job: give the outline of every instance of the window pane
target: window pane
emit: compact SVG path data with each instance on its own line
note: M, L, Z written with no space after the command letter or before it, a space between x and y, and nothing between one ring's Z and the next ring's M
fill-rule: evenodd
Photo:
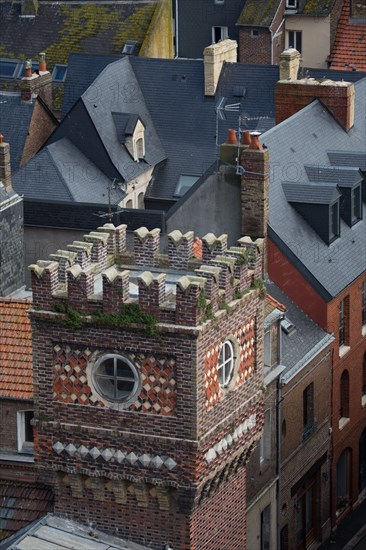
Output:
M109 397L113 399L115 398L115 383L113 378L108 378L96 376L96 380L101 393L106 397Z
M118 377L122 377L134 380L134 375L129 365L121 360L117 360L116 376Z
M108 358L99 365L97 374L99 375L97 376L106 376L113 377L114 375L114 358Z
M133 391L134 387L134 381L117 380L116 385L116 396L114 396L118 399L124 398L129 396L129 394Z
M306 515L305 519L306 523L306 533L308 534L313 528L313 493L314 487L311 487L306 493Z
M28 442L34 442L33 427L31 424L31 420L32 420L34 415L33 411L25 411L24 416L24 420L25 424L24 429L25 427L25 441Z

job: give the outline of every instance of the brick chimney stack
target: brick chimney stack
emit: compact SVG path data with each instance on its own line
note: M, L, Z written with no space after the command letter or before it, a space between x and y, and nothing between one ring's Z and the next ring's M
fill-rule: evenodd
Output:
M11 173L10 154L10 147L9 143L4 143L4 136L0 133L0 180L4 186L7 193L9 193L13 190L12 185Z
M291 49L281 53L280 70L280 81L276 84L275 94L276 116L276 124L277 124L288 118L316 99L321 100L346 131L350 130L354 123L354 85L348 82L340 81L325 80L321 82L313 78L304 78L297 81L297 75L300 57L296 50Z
M215 94L221 71L224 62L230 62L235 63L237 60L237 41L226 39L205 48L203 53L204 57L204 69L205 91L205 96L214 96Z
M52 75L47 69L45 57L45 53L43 51L40 56L38 71L32 72L32 60L27 60L24 65L25 71L21 84L21 100L28 103L32 101L33 96L39 95L50 109L52 106Z

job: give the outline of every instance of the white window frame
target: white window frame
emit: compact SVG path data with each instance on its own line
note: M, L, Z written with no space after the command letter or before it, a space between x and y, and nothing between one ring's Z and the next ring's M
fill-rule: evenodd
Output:
M32 454L34 451L34 441L26 441L26 436L25 421L26 417L25 413L34 412L33 409L27 409L23 410L17 411L17 449L19 453L25 453Z
M251 38L259 38L260 35L259 30L260 29L251 29Z
M298 7L298 0L286 0L286 9L297 9Z
M215 36L215 29L221 29L221 36L220 40L223 40L228 38L228 27L226 26L221 26L217 25L219 26L213 26L212 29L212 43L214 44L219 42L218 40L216 43Z
M289 29L291 30L286 30L286 47L287 49L291 47L297 49L301 54L303 49L302 31ZM290 40L289 35L290 32L294 33L294 44L290 44ZM298 40L297 35L300 34L301 38L301 47L299 50L298 45Z
M226 340L223 344L220 351L218 367L218 375L219 383L221 388L226 388L229 384L232 378L233 373L234 369L235 359L234 348L232 343L230 340ZM222 380L220 383L220 377ZM226 369L228 365L228 370ZM222 376L219 375L222 373Z

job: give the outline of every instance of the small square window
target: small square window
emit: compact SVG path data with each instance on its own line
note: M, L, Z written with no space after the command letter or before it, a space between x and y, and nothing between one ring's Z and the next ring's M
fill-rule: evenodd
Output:
M286 0L286 8L289 9L297 9L298 5L298 1L296 0Z
M127 40L123 47L122 54L131 55L135 54L137 49L137 41L131 40Z
M15 78L18 76L19 68L19 62L15 60L16 61L12 61L4 59L0 59L0 78Z
M258 38L259 36L259 30L257 29L252 29L251 32L251 37L254 38Z
M225 0L214 0L214 3L217 5L223 5L225 2Z
M174 193L174 197L180 197L184 195L198 180L200 176L194 175L189 175L183 174L179 176L178 184L177 185Z
M55 82L60 82L60 83L65 81L67 72L67 65L55 64L52 73L52 80Z

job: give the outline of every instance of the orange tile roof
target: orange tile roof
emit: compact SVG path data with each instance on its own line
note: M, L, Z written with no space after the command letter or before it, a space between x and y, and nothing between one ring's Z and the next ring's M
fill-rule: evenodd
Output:
M0 298L0 396L3 397L27 399L33 399L32 354L32 342L31 327L27 312L31 306L30 300L9 298Z
M269 315L276 308L283 312L287 311L286 310L286 307L272 296L268 293L266 294L265 303L265 316Z
M338 24L335 41L330 55L328 60L331 62L330 68L336 70L353 70L354 66L356 71L366 71L366 23L349 23L350 11L350 0L345 0L340 18ZM355 18L351 21L357 21Z

